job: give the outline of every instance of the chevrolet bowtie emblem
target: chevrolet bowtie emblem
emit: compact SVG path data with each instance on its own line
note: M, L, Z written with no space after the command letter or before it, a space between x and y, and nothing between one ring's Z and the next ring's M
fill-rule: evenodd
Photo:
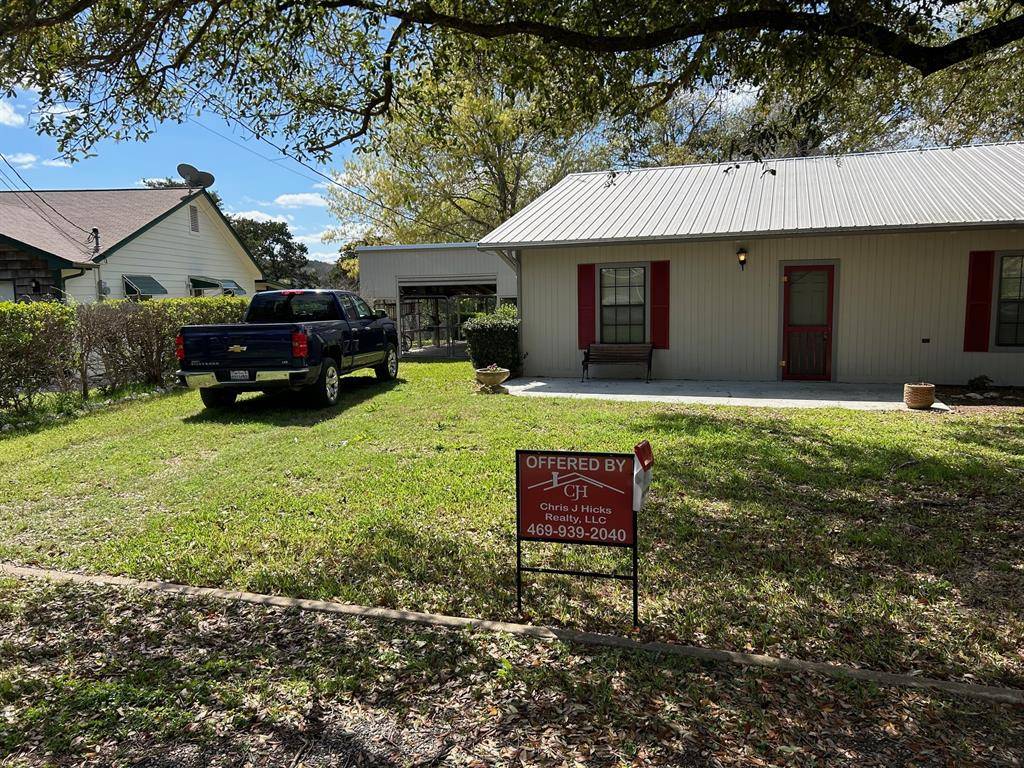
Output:
M239 345L233 345L227 348L229 352L238 353L244 352L247 350L247 346Z

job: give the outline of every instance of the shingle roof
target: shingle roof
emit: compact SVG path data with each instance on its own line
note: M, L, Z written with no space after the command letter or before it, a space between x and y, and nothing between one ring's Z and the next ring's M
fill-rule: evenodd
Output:
M772 160L762 162L719 163L570 175L480 240L480 247L514 248L535 245L633 241L731 238L750 235L991 225L1024 223L1024 142Z
M94 258L101 258L118 244L189 198L202 193L182 188L143 189L77 190L55 190L39 191L38 195L67 219L62 218L31 192L0 192L0 234L45 252L75 263L89 263ZM86 233L94 227L99 228L101 249L94 255Z

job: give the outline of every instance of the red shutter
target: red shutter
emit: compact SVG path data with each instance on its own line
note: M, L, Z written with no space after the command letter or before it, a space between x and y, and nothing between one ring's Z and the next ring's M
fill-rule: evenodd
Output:
M579 264L578 272L578 349L584 349L596 341L596 299L595 264Z
M670 286L670 261L651 261L651 341L655 349L669 349L669 308Z
M964 343L964 351L973 352L986 352L989 347L993 284L995 259L993 251L974 251L970 253L967 289Z

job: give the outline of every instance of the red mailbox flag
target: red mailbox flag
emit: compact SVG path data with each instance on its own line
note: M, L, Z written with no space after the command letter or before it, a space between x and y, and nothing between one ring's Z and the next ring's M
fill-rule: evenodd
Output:
M644 471L650 470L654 463L653 450L648 440L644 440L635 446L634 452L641 466Z

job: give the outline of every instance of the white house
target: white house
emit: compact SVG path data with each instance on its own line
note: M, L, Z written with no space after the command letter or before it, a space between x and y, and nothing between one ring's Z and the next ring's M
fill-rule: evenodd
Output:
M58 190L0 193L0 300L29 300L51 296L85 303L104 298L182 297L191 295L252 294L262 273L206 191L183 188L98 190Z
M653 374L659 378L727 380L809 379L848 382L930 381L955 385L984 374L999 384L1024 385L1024 143L1001 144L662 168L570 175L484 238L478 247L499 252L518 269L525 373L534 376L579 376L582 351L594 343L653 344ZM636 367L592 368L595 376L638 375Z

